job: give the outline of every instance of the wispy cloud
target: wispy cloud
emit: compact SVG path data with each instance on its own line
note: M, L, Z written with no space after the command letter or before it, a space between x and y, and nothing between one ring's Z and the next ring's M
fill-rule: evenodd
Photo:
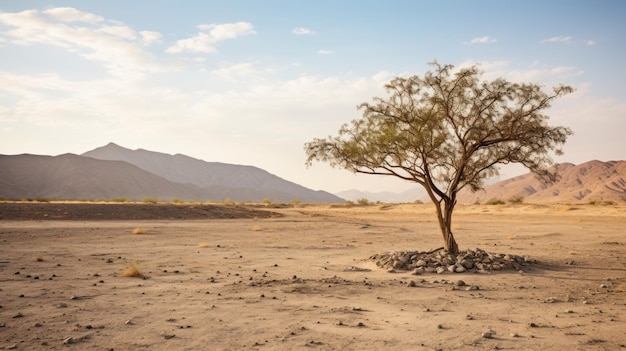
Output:
M499 61L483 61L479 62L471 60L461 63L458 68L465 68L478 65L480 69L484 71L483 79L495 79L501 77L514 82L542 82L542 84L554 85L558 84L564 79L569 77L578 76L584 73L581 69L571 66L555 66L551 67L536 61L527 67L512 67L511 63L503 60Z
M57 8L53 8L43 11L44 14L48 15L53 18L62 22L76 22L95 23L103 21L104 19L103 17L90 13L77 10L78 9L67 7L61 7Z
M483 37L478 37L474 38L469 41L464 42L464 44L468 45L479 44L491 43L495 43L498 41L494 38L492 38L488 36L481 36Z
M311 35L315 33L309 29L302 27L297 27L292 30L292 33L296 35Z
M570 36L556 36L546 39L542 40L541 43L569 43L572 41L572 37Z
M327 55L332 54L332 51L328 50L322 49L320 51L319 49L317 53L321 55Z
M145 33L138 33L129 27L122 25L115 21L108 21L100 16L66 7L48 9L44 11L30 10L14 13L0 12L0 25L5 25L9 29L0 34L4 36L1 42L24 46L47 45L58 47L87 60L100 62L110 74L126 79L132 79L137 78L148 72L156 72L168 69L165 65L158 63L155 57L149 52L143 49L141 43L145 44L146 37ZM152 41L161 35L156 32L151 32L148 36Z
M151 31L140 31L141 39L143 45L148 46L155 42L159 42L162 36L159 32Z
M217 51L215 45L222 41L236 38L240 36L257 34L252 24L245 22L235 22L237 23L215 24L205 24L197 26L201 31L195 36L188 38L179 40L165 51L168 53L181 53L187 51L191 52L210 53Z
M595 41L593 40L586 40L584 41L587 46L591 46L595 45Z
M252 75L258 72L257 71L252 63L239 63L237 64L223 63L219 69L211 71L212 73L220 77L227 79L234 79L238 77L243 77Z

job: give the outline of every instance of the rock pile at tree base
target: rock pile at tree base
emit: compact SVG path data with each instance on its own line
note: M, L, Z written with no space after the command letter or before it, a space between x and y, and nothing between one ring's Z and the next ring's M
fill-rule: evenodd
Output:
M443 248L425 252L415 251L398 251L387 253L377 254L370 257L379 267L395 271L400 270L413 271L413 274L430 273L435 273L439 274L448 273L479 272L505 270L510 270L523 271L523 267L527 266L532 263L536 263L536 260L516 255L490 253L478 248L474 250L463 251L458 254L454 255L447 252Z

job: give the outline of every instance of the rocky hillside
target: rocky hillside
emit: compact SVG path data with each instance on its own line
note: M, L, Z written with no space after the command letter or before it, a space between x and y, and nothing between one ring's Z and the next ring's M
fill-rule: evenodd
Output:
M626 161L612 161L604 162L595 160L578 165L563 163L555 166L560 176L560 180L552 185L544 185L530 173L499 182L488 186L482 191L474 193L467 191L462 192L459 197L459 203L484 203L490 200L510 201L512 199L522 199L526 202L584 202L603 201L626 202Z
M297 199L303 202L343 202L343 199L324 191L315 191L285 180L256 167L207 162L182 155L171 155L144 150L130 150L111 143L103 147L78 155L68 154L56 156L26 155L0 155L0 197L10 199L42 197L58 199L109 199L117 197L124 197L135 200L152 197L164 200L176 199L205 201L209 199L217 201L228 199L235 201L260 201L267 199L276 202L287 202Z

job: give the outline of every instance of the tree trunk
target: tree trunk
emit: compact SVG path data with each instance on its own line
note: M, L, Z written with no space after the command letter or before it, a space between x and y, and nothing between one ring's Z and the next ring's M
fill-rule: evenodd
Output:
M448 199L444 199L443 201L436 204L437 210L437 214L440 226L444 241L444 250L451 254L459 254L459 249L451 229L452 219L452 215L455 203L455 201L451 201Z
M443 232L444 240L444 250L451 254L458 254L459 252L458 246L451 230L447 229Z

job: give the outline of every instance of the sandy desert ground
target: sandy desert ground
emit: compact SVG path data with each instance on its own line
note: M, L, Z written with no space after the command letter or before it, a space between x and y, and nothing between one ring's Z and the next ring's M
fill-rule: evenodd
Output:
M461 249L478 247L492 252L529 256L539 261L519 272L513 270L483 273L412 274L408 272L386 272L368 258L374 254L400 250L427 250L442 246L431 204L413 205L332 206L328 205L267 208L276 214L265 217L256 212L255 218L181 219L101 220L0 219L0 349L37 350L497 350L626 350L626 205L478 205L457 207L454 230ZM125 277L127 268L139 269L140 277ZM461 279L467 284L459 289L456 284Z

